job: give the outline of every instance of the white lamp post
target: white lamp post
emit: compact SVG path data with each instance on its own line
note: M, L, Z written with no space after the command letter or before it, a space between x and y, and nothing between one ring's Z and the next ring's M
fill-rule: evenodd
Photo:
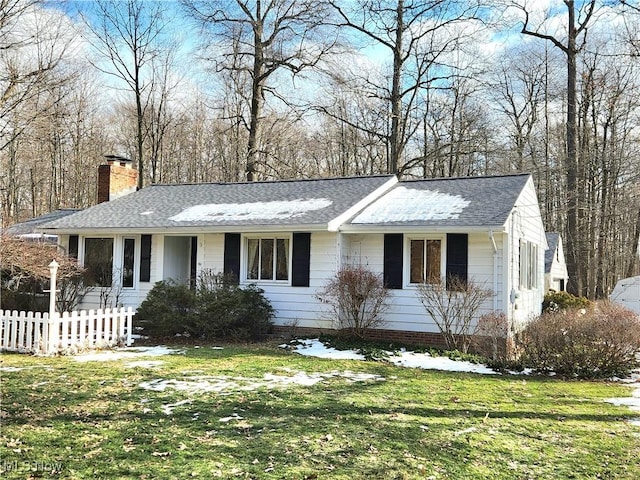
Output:
M56 308L55 304L56 300L56 280L59 264L54 260L49 264L50 274L50 292L49 316L48 323L48 336L47 349L48 353L52 353L56 350L59 338L59 325L56 316Z
M56 300L56 287L57 273L59 265L54 259L49 265L50 273L50 293L49 316L51 319L54 315L56 310L55 304Z

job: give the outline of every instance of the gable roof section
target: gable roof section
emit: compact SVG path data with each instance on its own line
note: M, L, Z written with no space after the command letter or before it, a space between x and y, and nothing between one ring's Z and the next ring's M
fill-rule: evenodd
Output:
M545 252L545 273L549 273L555 257L559 242L559 233L555 232L547 232L546 237L548 248Z
M517 175L449 178L401 181L389 191L350 220L343 230L364 230L382 227L400 227L407 228L416 227L439 228L474 227L501 227L507 222L509 215L530 178L529 174Z
M307 180L290 180L267 182L223 183L162 185L153 185L109 202L99 204L70 216L43 225L43 229L69 232L85 230L120 230L151 231L159 229L222 228L301 226L316 226L326 228L331 221L349 211L363 199L377 191L379 195L397 182L395 175Z

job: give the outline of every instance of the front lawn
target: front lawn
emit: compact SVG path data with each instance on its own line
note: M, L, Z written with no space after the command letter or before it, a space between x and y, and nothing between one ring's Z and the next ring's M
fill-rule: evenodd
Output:
M630 389L614 382L570 382L537 377L441 372L404 368L382 363L305 357L270 344L250 346L174 347L182 353L161 356L79 362L72 357L47 358L13 354L0 355L1 392L0 471L2 478L141 478L370 479L477 479L640 478L640 427L627 422L634 412L604 402L605 398L630 396Z

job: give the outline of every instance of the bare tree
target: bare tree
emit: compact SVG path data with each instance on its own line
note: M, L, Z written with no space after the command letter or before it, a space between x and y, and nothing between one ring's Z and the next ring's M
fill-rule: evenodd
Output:
M46 169L24 162L24 146L33 142L26 134L35 124L45 122L54 115L57 104L50 96L50 92L70 81L72 73L64 68L69 54L69 48L77 33L61 12L44 9L38 1L0 0L0 190L2 194L2 223L17 221L40 210L33 202L29 206L29 194L33 192L34 181L29 181L29 177L38 176Z
M277 72L285 71L295 76L304 70L314 67L333 45L333 41L321 31L327 20L328 11L324 0L235 0L231 1L217 0L198 1L192 0L182 0L189 12L206 26L215 38L226 43L225 58L220 59L216 67L222 71L239 71L249 74L251 83L246 172L249 182L255 178L261 146L260 139L265 95L270 94L286 102L285 95L280 95L273 81ZM230 44L235 49L228 49Z
M339 17L338 27L352 30L377 46L384 48L392 58L390 85L377 85L379 95L387 102L390 119L389 128L384 135L389 149L387 165L387 173L402 173L405 148L416 127L411 125L410 120L420 90L428 88L435 82L449 77L452 73L445 66L445 55L460 46L459 40L465 33L464 23L476 17L478 6L475 2L461 2L454 0L434 0L419 2L400 0L362 0L350 3L337 0L330 0Z
M124 82L129 91L133 93L135 105L135 125L136 153L139 173L138 180L138 188L143 187L146 174L145 141L145 129L144 118L151 75L147 70L151 68L153 60L158 56L163 45L163 36L170 20L163 14L164 8L160 2L149 2L142 0L128 0L117 2L105 0L97 0L91 4L95 9L94 15L84 14L86 26L93 33L92 44L100 57L100 61L95 61L94 66L102 72ZM104 59L110 66L103 64Z
M61 63L74 36L62 16L41 10L39 0L0 0L0 152L8 147L10 142L14 139L37 117L48 113L41 111L26 111L20 107L49 87L52 81L51 74Z
M584 193L579 180L580 171L582 167L577 148L578 123L577 114L577 61L578 55L585 45L587 28L590 24L594 14L597 0L579 1L576 6L575 0L562 0L567 10L566 28L567 32L566 39L555 35L545 30L545 22L533 26L526 3L516 4L524 14L523 26L521 32L526 35L538 38L550 42L566 55L567 76L566 149L565 173L566 181L567 227L566 231L567 251L567 263L570 277L575 283L569 287L574 293L582 295L585 289L586 270L585 265L586 259L582 248L580 228Z

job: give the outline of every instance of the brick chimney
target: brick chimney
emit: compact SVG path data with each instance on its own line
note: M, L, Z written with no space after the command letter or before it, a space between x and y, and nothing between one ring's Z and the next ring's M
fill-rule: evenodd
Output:
M109 201L137 190L138 173L137 169L133 168L131 160L117 155L104 155L107 160L107 164L98 166L98 203Z

